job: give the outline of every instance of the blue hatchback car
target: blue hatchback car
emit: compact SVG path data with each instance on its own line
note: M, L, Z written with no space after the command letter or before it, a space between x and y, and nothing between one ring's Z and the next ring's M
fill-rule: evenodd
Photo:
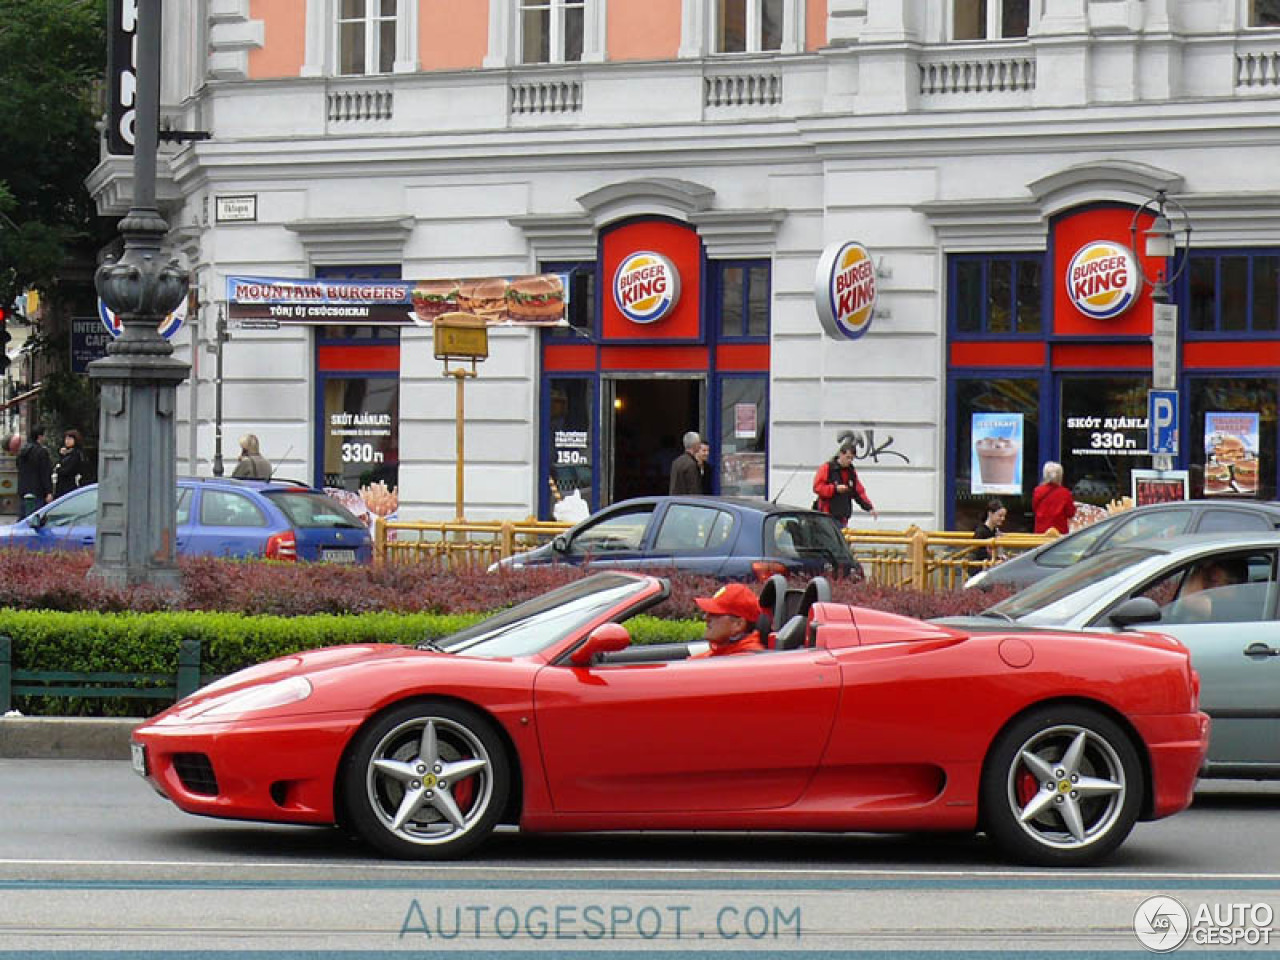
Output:
M602 510L540 548L508 558L496 566L512 569L548 563L564 563L596 568L639 570L677 570L720 578L763 581L775 574L792 574L860 577L861 572L837 523L829 514L752 499L699 496L654 496L621 501Z
M342 505L318 490L286 481L260 481L217 478L180 478L177 483L177 512L176 545L178 554L354 563L369 563L372 558L372 540L368 528ZM45 550L88 550L95 546L98 493L96 483L75 490L16 523L0 527L0 546Z

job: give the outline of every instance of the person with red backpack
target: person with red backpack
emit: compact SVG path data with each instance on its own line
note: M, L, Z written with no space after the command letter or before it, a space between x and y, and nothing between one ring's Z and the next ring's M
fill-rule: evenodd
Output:
M819 467L813 481L813 490L817 497L813 508L831 515L839 522L842 528L848 524L854 502L878 520L878 514L859 479L853 464L853 444L847 441L842 443L836 455Z

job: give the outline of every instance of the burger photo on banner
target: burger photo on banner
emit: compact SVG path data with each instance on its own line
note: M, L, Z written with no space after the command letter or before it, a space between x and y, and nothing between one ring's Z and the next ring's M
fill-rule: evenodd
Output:
M429 325L443 313L459 311L482 317L491 324L555 325L561 322L565 315L565 285L561 276L548 274L506 278L497 277L454 280L425 280L415 282L411 296L414 310L414 322L420 325Z
M1205 449L1204 496L1240 495L1256 497L1258 484L1258 460L1260 417L1259 412L1205 412Z

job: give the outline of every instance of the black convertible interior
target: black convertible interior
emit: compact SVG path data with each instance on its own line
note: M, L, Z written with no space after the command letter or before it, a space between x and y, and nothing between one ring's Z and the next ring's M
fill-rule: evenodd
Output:
M762 612L756 626L767 652L793 650L814 642L814 632L809 629L809 613L814 603L831 601L831 586L826 578L819 576L813 578L802 588L791 586L783 575L775 574L761 588L759 599ZM634 644L622 650L600 653L593 660L594 665L608 665L674 661L688 658L694 650L690 643L666 643L662 644Z

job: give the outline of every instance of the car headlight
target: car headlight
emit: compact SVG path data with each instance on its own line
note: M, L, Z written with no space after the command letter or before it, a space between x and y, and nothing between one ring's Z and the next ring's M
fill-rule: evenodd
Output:
M279 707L305 699L312 693L312 685L305 677L296 676L235 692L217 701L207 708L199 711L198 716L205 717L236 715Z

